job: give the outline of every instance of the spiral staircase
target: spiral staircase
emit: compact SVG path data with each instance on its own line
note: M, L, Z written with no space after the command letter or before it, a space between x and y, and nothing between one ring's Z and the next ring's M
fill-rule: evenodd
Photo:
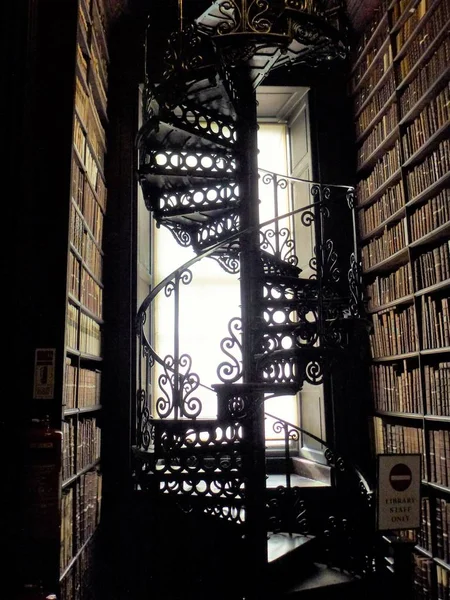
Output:
M294 1L237 3L231 0L218 0L190 26L182 22L169 41L164 74L159 83L145 82L144 123L138 135L139 179L145 202L158 225L168 228L181 246L193 248L196 256L158 283L139 308L137 319L139 349L134 456L134 485L150 515L149 586L164 598L273 598L318 592L322 578L327 584L327 598L340 597L341 586L361 581L372 569L372 490L358 469L319 438L327 463L329 482L317 489L297 484L302 478L293 472L293 449L305 430L264 411L265 399L297 394L305 383L320 385L345 342L360 308L357 251L349 257L347 282L342 283L332 240L325 237L325 224L336 202L349 204L348 219L353 219L352 187L304 183L310 188L310 203L291 212L307 227L313 227L316 244L311 277L302 277L292 232L280 226L280 215L261 225L258 213L258 187L262 182L274 184L274 191L295 183L293 178L258 170L256 137L257 127L255 90L270 70L289 63L316 64L345 57L345 45L332 22L336 12L319 9L320 3ZM181 287L190 283L195 263L207 259L216 260L231 276L239 276L241 315L230 322L230 336L221 344L229 359L218 368L217 419L202 419L201 383L189 355L181 350L177 333L180 320L189 316L183 313ZM153 346L149 328L154 300L162 293L174 299L174 353L161 357ZM265 423L269 419L282 439L283 453L276 476L269 472L265 444ZM159 363L159 382L152 381L152 367ZM232 347L240 353L238 359L225 349Z

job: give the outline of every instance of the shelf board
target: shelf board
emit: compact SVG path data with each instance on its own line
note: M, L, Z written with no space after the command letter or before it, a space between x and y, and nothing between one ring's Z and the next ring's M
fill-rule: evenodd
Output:
M380 186L369 196L362 202L357 204L357 208L361 208L367 206L372 203L376 200L393 184L398 182L401 178L401 170L400 168L395 172Z
M414 550L420 553L429 558L433 558L432 553L428 550L418 545L417 544L414 548Z
M447 279L447 280L440 282L426 288L424 288L414 293L414 297L419 297L426 294L430 294L436 291L439 291L448 287L450 287L450 279Z
M371 46L384 25L387 25L387 12L385 12L383 16L380 20L371 36L364 47L364 48L353 66L351 72L351 76L355 72L359 65L366 55ZM386 32L387 37L389 32Z
M424 349L420 351L420 355L428 355L446 353L450 352L450 347L439 347L441 348Z
M411 294L397 299L395 299L385 304L371 309L367 311L370 314L375 314L383 311L389 308L394 307L400 304L405 304L412 303L415 295Z
M446 493L450 493L450 488L446 487L436 483L430 482L424 482L426 485L432 488Z
M97 459L91 463L63 482L61 487L64 489L71 485L73 483L78 479L84 474L91 470L100 464L100 459Z
M432 96L440 89L440 86L444 84L450 74L450 64L426 90L419 99L414 105L401 119L399 123L401 126L413 120L421 110L429 101ZM401 108L401 102L400 105Z
M407 246L399 251L393 254L389 257L370 267L362 271L364 276L378 271L382 272L391 270L395 266L405 264L409 251Z
M103 256L103 252L102 248L99 243L95 238L94 234L93 233L86 222L84 215L82 211L79 206L73 198L72 199L72 200L76 210L83 221L83 229L87 232L102 256Z
M394 213L374 229L368 233L361 236L360 241L363 242L368 240L374 237L381 232L390 224L401 219L405 215L406 211L406 207L404 206Z
M95 313L91 311L81 303L82 302L70 293L68 293L68 300L78 308L82 312L98 323L99 325L103 325L104 324L104 320Z
M419 351L413 351L415 352L404 353L406 354L388 356L376 358L372 358L372 362L376 363L385 362L389 362L406 359L409 358L418 357L419 355Z
M81 359L88 360L98 362L102 362L103 360L103 356L94 355L82 352L79 352L79 355Z
M441 422L450 422L450 416L444 415L425 415L424 418L425 420Z
M63 414L65 416L70 416L100 411L102 409L102 405L96 405L92 406L77 408L64 409Z
M70 242L70 250L74 253L77 258L82 264L82 266L86 271L94 280L99 286L103 288L105 286L104 285L85 263L83 258L79 251L76 249L72 242ZM100 254L103 255L102 251Z
M423 420L424 416L425 415L417 413L397 412L377 410L375 413L376 415L393 417L397 418L408 419Z
M450 122L447 122L442 126L415 152L402 165L405 169L419 162L424 157L430 153L430 151L434 150L435 148L441 140L447 137L450 130Z
M363 162L358 168L356 172L358 176L365 171L369 170L377 160L383 153L387 149L394 146L395 142L399 137L400 130L398 125L392 129L392 130L367 158Z
M444 224L422 237L415 241L410 243L409 246L412 248L432 242L445 237L450 233L450 222Z
M69 563L60 575L59 580L61 582L63 581L81 555L83 551L88 545L92 540L96 533L96 529L78 550Z
M433 196L438 194L450 181L450 171L443 176L432 184L422 192L407 202L406 206L409 207L417 203L424 201Z
M448 571L450 571L450 565L448 564L443 560L437 557L433 557L434 562L440 566Z

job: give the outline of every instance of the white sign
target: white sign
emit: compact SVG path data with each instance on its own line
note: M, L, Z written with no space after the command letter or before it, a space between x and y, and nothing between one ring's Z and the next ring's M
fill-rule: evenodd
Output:
M415 529L420 527L421 501L421 454L415 454L383 454L378 456L378 503L377 512L378 530Z

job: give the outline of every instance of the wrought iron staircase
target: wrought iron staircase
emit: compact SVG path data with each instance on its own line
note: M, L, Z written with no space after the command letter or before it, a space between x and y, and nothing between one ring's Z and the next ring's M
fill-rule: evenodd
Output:
M320 439L332 477L320 502L295 485L291 468L291 445L305 430L264 412L265 399L299 393L305 382L320 385L336 354L345 345L347 332L359 308L357 251L350 256L348 285L343 293L332 240L325 238L325 223L335 202L349 202L349 219L353 218L352 187L303 183L311 189L311 203L262 223L258 220L258 185L273 185L277 208L277 191L300 181L257 169L255 89L269 70L290 61L316 62L345 55L345 47L338 32L312 2L252 2L216 1L193 25L182 24L170 41L163 80L157 84L146 81L143 126L138 135L139 179L146 204L159 226L167 227L180 245L194 249L196 256L159 282L141 305L137 317L139 348L134 474L136 491L149 495L155 514L183 514L226 536L234 558L245 559L247 578L237 597L247 596L257 577L263 590L285 559L273 549L284 536L290 541L289 555L305 562L305 555L360 573L370 571L371 489L362 475ZM178 324L184 318L181 288L191 282L196 262L212 257L229 273L240 276L241 315L230 322L228 336L221 343L227 358L217 369L220 382L212 386L217 395L217 419L202 419L201 384L190 357L179 347ZM160 356L148 333L153 301L161 292L174 299L174 354ZM264 420L271 419L282 434L287 483L274 489L267 486ZM314 276L304 278L296 256L292 231L279 224L294 217L315 230L315 255L309 264ZM154 363L160 364L159 393L151 375Z

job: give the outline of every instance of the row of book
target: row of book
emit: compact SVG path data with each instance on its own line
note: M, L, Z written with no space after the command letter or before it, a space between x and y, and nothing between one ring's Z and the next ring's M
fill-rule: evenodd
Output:
M95 556L95 539L93 538L92 542L82 549L77 558L71 565L60 584L60 595L62 600L95 600L97 596L95 592L94 582L95 580L94 574Z
M372 240L361 249L361 254L363 270L367 270L375 266L379 263L385 260L406 247L406 227L405 218L385 229L382 234Z
M419 427L412 427L401 425L397 425L385 422L379 417L373 417L374 423L374 431L376 450L376 454L406 454L410 453L423 455L424 446L423 439L423 430ZM422 460L423 470L422 476L426 478L426 463Z
M434 43L438 36L443 30L443 25L447 23L450 11L447 4L444 2L439 4L435 4L431 13L428 13L427 18L419 32L416 33L413 40L408 46L407 52L405 56L401 61L399 65L399 82L407 77L410 71L425 53L433 42ZM404 27L408 26L408 24L413 17L413 15L405 23Z
M376 409L381 411L396 412L421 413L423 409L422 405L421 390L420 371L418 367L409 369L405 360L400 363L390 364L376 364L371 366L371 385Z
M65 409L96 407L100 404L101 378L101 371L84 368L71 364L71 359L68 359L66 365L65 376L64 397Z
M422 349L429 349L450 347L450 325L449 302L448 297L443 297L421 296L421 303L422 331Z
M76 422L73 418L69 417L62 423L62 480L66 481L82 470L97 461L100 455L101 431L97 424L95 417L83 418Z
M413 284L410 264L409 263L400 267L387 275L379 276L375 277L374 281L366 286L366 296L368 300L368 310L374 310L384 305L409 295L413 294Z
M430 481L446 487L450 487L450 479L448 466L450 463L450 430L437 430L428 431L429 444L430 474Z
M424 252L415 259L413 263L415 283L418 290L432 286L450 279L450 240L440 244L433 248Z
M426 14L430 4L430 0L420 0L413 10L411 10L408 18L399 30L395 37L395 40L397 52L399 52L404 45L408 40L419 22Z
M103 289L91 275L83 268L75 255L71 251L69 254L68 277L68 291L74 298L80 301L83 306L99 318L102 316L103 304Z
M72 163L72 197L74 201L79 208L89 230L97 243L101 245L103 230L103 214L106 207L100 205L94 192L91 187L77 156L74 153Z
M389 0L382 0L374 9L369 23L368 23L356 45L355 50L355 54L352 62L357 62L367 49L370 48L372 44L368 46L369 41L374 43L376 41L371 39L375 31L384 17L391 3ZM385 34L387 36L387 30Z
M75 425L74 421L70 419L62 422L62 428L62 480L65 481L74 476L76 471L75 468L75 452L76 438Z
M438 147L419 164L407 173L407 183L408 197L412 199L418 196L433 184L450 172L450 140L446 139L439 143Z
M437 550L436 552L437 556L447 564L450 565L450 502L445 498L436 498L436 508L435 506L436 513L435 517L436 521L436 546Z
M78 419L77 428L76 463L78 471L92 464L99 459L101 446L101 429L97 426L97 421L95 417Z
M80 312L79 308L69 302L67 308L66 331L66 346L73 350L78 350L82 353L97 356L101 356L101 329L100 324L84 313Z
M367 236L393 215L399 211L404 205L404 200L403 187L401 182L400 182L388 188L376 202L359 211L359 217L360 235Z
M103 311L103 289L85 269L82 269L82 274L80 288L80 301L82 305L99 318L101 318Z
M373 128L359 149L357 155L357 169L361 168L366 160L368 159L393 131L397 125L398 121L396 104L391 104L388 110Z
M369 70L377 66L378 60L374 60L380 51L388 36L388 24L386 19L385 26L380 28L376 36L372 38L370 45L365 47L360 59L352 74L351 87L351 94L360 84L361 80Z
M405 161L407 160L425 144L436 132L445 126L449 126L450 116L450 83L432 100L425 107L419 114L417 118L406 128L405 133L402 138L402 143Z
M447 568L436 564L437 591L437 600L450 600L450 573Z
M60 569L61 573L67 568L70 562L93 534L100 520L101 512L102 482L102 475L99 470L95 469L81 475L75 485L63 490L62 501L61 540L60 551Z
M388 43L384 51L370 67L368 71L363 64L357 68L355 75L354 80L360 82L357 89L354 86L353 93L355 93L354 100L354 105L355 111L359 110L375 88L382 78L387 72L393 63L392 46ZM383 36L387 36L385 32Z
M361 136L367 132L370 125L375 122L376 117L380 114L380 117L384 114L380 112L388 109L390 100L394 95L396 88L396 86L393 69L386 77L385 81L377 90L363 109L357 117L356 124L356 136Z
M410 111L414 109L416 105L419 101L447 70L450 59L450 43L446 38L444 41L432 55L426 63L418 72L402 93L400 99L401 118L404 118Z
M413 555L413 565L412 600L433 600L433 585L432 581L434 566L433 560L421 554L414 552Z
M426 405L426 410L428 414L444 416L450 416L450 362L446 361L442 361L435 365L424 365L424 378Z
M412 529L395 530L393 533L399 538L413 542L427 551L431 552L432 544L431 512L430 499L426 496L421 496L420 530Z
M366 200L374 193L393 175L397 172L400 167L401 162L400 155L400 141L396 140L394 146L383 154L383 155L375 164L369 176L359 182L356 187L356 191L359 205Z
M97 244L90 233L86 228L84 219L72 201L70 212L70 229L69 233L71 245L82 258L84 265L99 282L101 282L103 261L101 252Z
M443 190L436 196L430 199L425 203L416 209L411 215L409 220L410 224L410 233L411 241L415 241L427 235L436 229L450 222L450 189L448 188ZM450 106L450 98L449 103Z
M396 356L417 351L417 331L414 306L409 306L401 311L397 311L393 309L372 315L373 331L369 336L369 340L373 358L381 358L391 356Z

